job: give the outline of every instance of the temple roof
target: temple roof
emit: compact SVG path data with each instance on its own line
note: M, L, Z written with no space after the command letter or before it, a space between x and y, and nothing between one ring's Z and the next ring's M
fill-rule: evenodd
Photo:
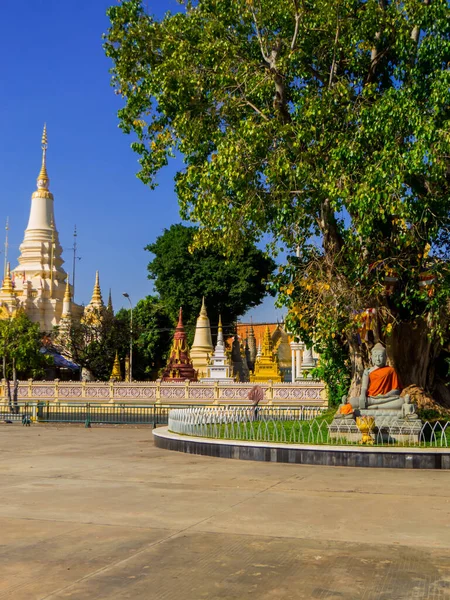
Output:
M237 331L238 335L241 339L245 339L247 336L247 329L253 327L254 333L257 343L261 341L262 342L266 328L267 326L273 341L277 341L278 337L274 335L279 328L286 333L282 324L278 323L253 323L237 323ZM289 342L294 340L291 336L287 333Z

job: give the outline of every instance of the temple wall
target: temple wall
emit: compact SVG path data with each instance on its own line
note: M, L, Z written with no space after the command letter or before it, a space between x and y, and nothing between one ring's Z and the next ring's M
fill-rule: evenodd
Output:
M131 383L113 382L89 382L37 381L30 380L19 382L18 402L92 403L121 403L138 405L155 404L181 404L220 405L241 404L248 405L247 395L254 385L249 383L203 383L186 381L185 383L155 382L135 382ZM327 406L325 386L321 381L307 380L294 384L269 382L260 384L264 391L264 402L276 406ZM0 403L6 403L6 385L3 379L0 384Z

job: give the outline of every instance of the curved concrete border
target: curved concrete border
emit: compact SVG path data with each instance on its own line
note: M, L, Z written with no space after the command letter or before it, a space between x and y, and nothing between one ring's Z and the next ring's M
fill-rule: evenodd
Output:
M192 454L204 455L223 458L315 465L387 468L440 469L450 469L450 449L438 448L406 448L334 446L323 446L301 445L234 440L221 440L180 435L168 431L167 426L153 430L155 445L160 448Z

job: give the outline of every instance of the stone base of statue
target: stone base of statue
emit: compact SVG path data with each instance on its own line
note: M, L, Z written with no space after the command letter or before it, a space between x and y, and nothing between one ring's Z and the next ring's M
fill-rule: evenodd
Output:
M382 410L378 409L356 409L352 415L341 415L337 414L329 427L329 431L330 439L334 441L357 443L361 441L361 432L355 421L356 417L372 417L376 420L372 434L375 444L397 444L414 445L419 441L422 428L422 423L415 413L411 412L405 414L405 410L391 409L393 410L386 409Z

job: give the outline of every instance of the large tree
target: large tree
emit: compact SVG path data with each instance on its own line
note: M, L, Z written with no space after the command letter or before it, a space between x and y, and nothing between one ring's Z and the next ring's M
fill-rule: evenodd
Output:
M123 366L130 353L131 322L129 309L120 309L115 315L108 309L100 311L96 309L80 321L74 321L68 330L56 328L53 336L57 349L70 356L75 363L89 370L96 379L105 381L110 378L116 352ZM156 378L160 369L164 366L171 342L173 330L172 322L158 298L150 296L140 300L133 309L133 380L146 380ZM122 365L122 376L126 375Z
M80 321L73 321L68 329L55 328L53 337L56 348L71 358L77 365L90 371L95 379L105 381L110 378L116 352L119 352L120 357L124 358L128 352L130 335L129 327L125 321L116 318L110 310L104 310L94 309Z
M107 11L111 22L104 49L113 62L113 84L126 103L119 113L121 129L138 137L132 146L140 155L142 180L153 187L158 170L176 153L182 153L185 163L175 179L183 217L201 223L197 244L217 242L226 250L269 233L292 254L280 276L281 300L290 308L289 326L324 352L323 369L330 381L350 370L353 378L352 393L357 392L370 345L379 338L387 344L389 358L399 371L405 385L415 383L442 398L450 396L438 373L449 338L450 89L450 13L447 0L202 0L184 2L180 12L156 21L147 13L141 0L125 0ZM368 308L376 310L371 323L363 312Z
M260 304L267 291L266 281L274 270L276 264L252 243L245 243L238 254L227 257L214 248L191 248L198 228L177 224L165 230L165 232L145 248L155 256L148 266L149 278L154 279L154 286L174 323L177 319L179 308L183 306L183 316L185 324L191 332L201 307L202 296L205 297L209 317L213 324L217 324L220 313L225 326L231 327L239 316L243 315L247 310Z
M133 379L139 380L155 379L166 363L167 356L171 346L173 331L173 323L160 299L154 296L148 296L139 301L133 309ZM130 309L121 309L116 315L116 319L127 327L129 332L130 322ZM127 351L127 347L122 349L122 353Z

